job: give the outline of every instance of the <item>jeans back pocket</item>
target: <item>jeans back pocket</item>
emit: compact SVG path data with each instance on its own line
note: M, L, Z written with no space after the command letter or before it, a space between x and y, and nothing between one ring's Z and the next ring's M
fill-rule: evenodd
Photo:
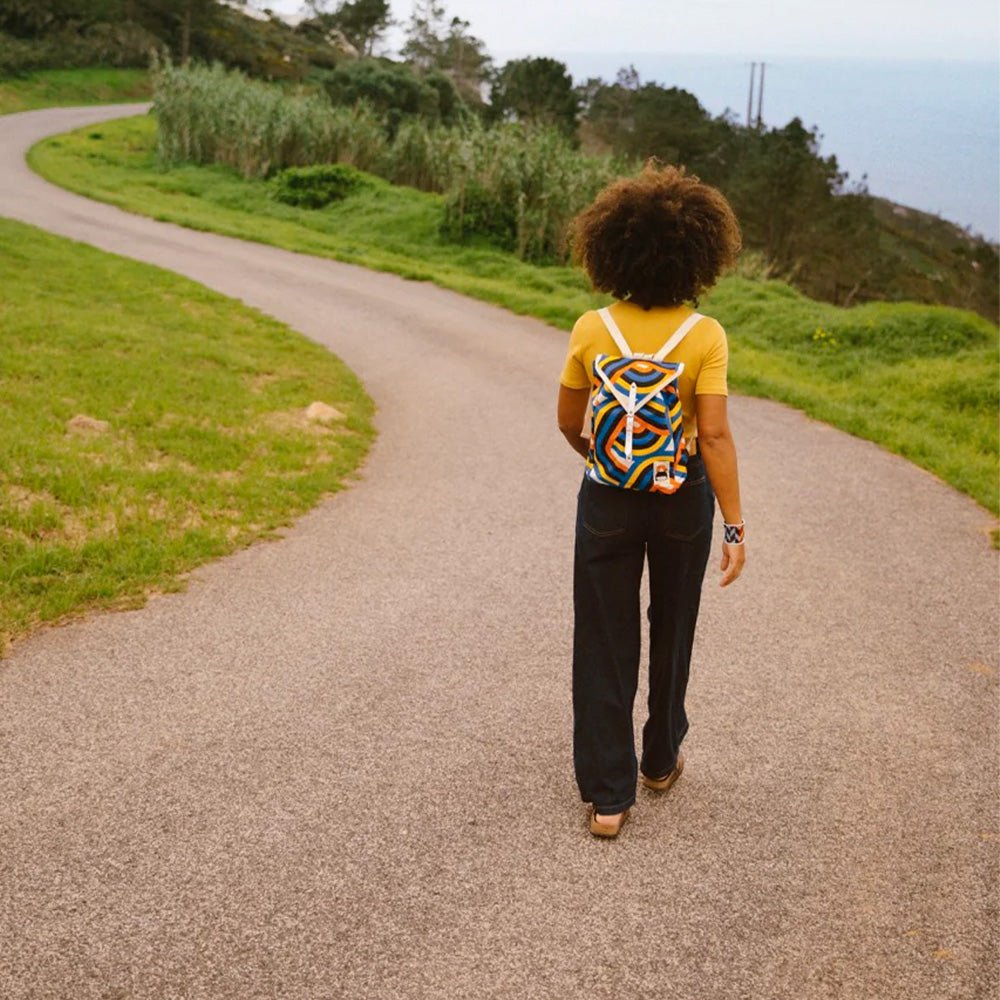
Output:
M628 527L630 501L635 498L629 496L629 491L615 487L597 484L585 478L582 484L578 498L578 528L581 527L594 537L607 538L624 534Z
M658 504L657 521L658 533L665 537L680 541L692 541L705 531L711 529L714 507L714 496L706 478L703 473L693 481L689 481L674 494L663 498L664 503Z

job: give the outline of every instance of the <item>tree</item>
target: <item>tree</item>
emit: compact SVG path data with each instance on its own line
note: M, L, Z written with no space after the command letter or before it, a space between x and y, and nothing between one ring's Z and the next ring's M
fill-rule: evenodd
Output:
M551 58L543 57L508 61L494 79L490 97L491 107L496 117L553 126L572 138L576 134L579 98L573 87L572 79L564 63Z
M725 179L721 153L732 126L723 119L714 119L690 92L676 87L667 88L655 83L642 84L633 66L620 71L614 84L603 84L599 81L589 81L581 95L587 102L587 122L590 133L610 147L616 154L643 159L654 156L665 162L684 165L715 184Z
M799 265L810 245L810 229L818 220L826 215L833 195L843 182L835 157L821 158L818 154L818 138L815 130L808 130L797 117L783 127L760 131L744 129L737 134L738 157L733 176L726 190L738 214L748 243L760 248L770 260L786 271Z
M406 30L406 40L400 53L405 61L419 70L428 70L441 67L444 51L444 29L445 7L434 0L415 0L412 14Z
M731 176L723 188L742 224L745 245L762 251L778 275L792 280L807 293L846 305L871 296L876 288L894 280L880 245L880 235L870 196L863 184L850 185L835 156L821 157L817 129L807 129L797 117L783 127L763 130L741 128L732 130L734 153Z
M416 0L407 31L407 39L400 52L404 59L419 72L441 71L451 79L462 97L468 104L477 105L482 104L482 90L489 75L492 63L482 40L470 34L470 23L455 16L447 23L444 5L433 0Z
M105 23L114 21L123 17L123 0L4 0L0 5L0 31L22 38L37 38L68 28L82 29L96 23Z
M209 34L228 8L218 0L134 0L139 22L146 28L165 41L171 50L181 62L186 62L194 55L213 55Z
M311 0L309 6L314 16L300 27L306 28L315 27L325 34L332 29L339 30L361 55L371 56L377 43L382 40L387 30L393 23L389 0L341 0L334 11L327 11L324 0Z
M353 105L362 100L384 116L391 133L395 132L401 122L408 117L418 117L432 124L455 124L460 114L461 105L450 79L435 71L418 75L411 67L385 59L368 58L343 62L325 77L324 86L334 104Z
M492 69L492 61L486 50L484 42L470 33L470 23L453 16L446 35L439 69L451 78L459 91L470 105L481 105L483 101L483 91Z

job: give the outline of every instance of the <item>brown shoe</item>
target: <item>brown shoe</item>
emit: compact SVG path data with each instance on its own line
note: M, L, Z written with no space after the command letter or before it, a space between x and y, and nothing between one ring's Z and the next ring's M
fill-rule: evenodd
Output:
M655 779L641 773L641 782L647 788L659 792L665 792L670 789L675 782L680 777L684 767L684 754L678 754L677 762L675 768L662 778Z
M617 837L622 827L626 821L629 815L629 809L624 810L620 817L616 820L612 822L603 822L598 816L596 810L592 807L590 819L590 830L591 834L598 837L611 838Z

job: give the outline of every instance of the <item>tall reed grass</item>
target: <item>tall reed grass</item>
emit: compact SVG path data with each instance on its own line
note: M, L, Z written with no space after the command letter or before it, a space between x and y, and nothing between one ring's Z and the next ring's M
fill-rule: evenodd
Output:
M457 128L432 127L417 119L402 122L392 138L386 121L365 105L334 106L324 94L297 92L250 79L240 72L204 66L179 67L163 62L154 68L154 108L158 122L158 155L163 163L226 164L247 178L264 178L286 167L343 162L393 182L444 195L442 235L457 242L480 238L513 251L524 260L562 262L567 258L570 221L606 183L634 165L580 154L557 130L529 128L510 123L487 128L476 120Z
M154 110L158 123L158 156L163 163L225 164L247 178L262 178L285 167L340 162L377 174L383 173L389 158L389 144L382 122L365 106L334 108L324 95L293 91L247 78L242 72L221 67L179 67L162 62L154 68Z

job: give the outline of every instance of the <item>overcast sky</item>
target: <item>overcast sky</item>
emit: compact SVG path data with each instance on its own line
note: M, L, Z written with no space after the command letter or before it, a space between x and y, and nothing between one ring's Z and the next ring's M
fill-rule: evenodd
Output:
M997 60L1000 41L1000 6L996 0L617 0L445 0L446 14L470 21L472 33L483 40L493 57L557 54L567 52L666 52L715 53L760 59L778 56L979 59ZM292 14L302 11L302 0L252 0L278 12ZM405 23L412 11L412 0L392 0L393 16ZM336 8L337 0L329 0L328 7ZM398 29L392 38L398 44Z

